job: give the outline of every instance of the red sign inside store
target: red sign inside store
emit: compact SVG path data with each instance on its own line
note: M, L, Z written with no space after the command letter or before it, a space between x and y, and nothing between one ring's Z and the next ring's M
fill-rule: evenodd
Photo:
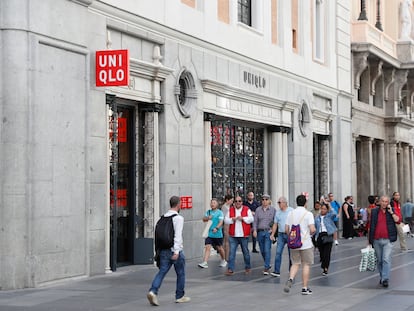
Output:
M127 142L127 119L125 118L118 118L118 142Z
M96 51L96 87L115 86L128 86L129 82L129 50L106 50L104 51Z
M192 196L182 196L180 197L181 201L181 209L191 209L192 207Z
M118 189L117 192L117 208L127 207L127 189ZM113 206L114 202L114 192L111 188L110 193L110 205Z

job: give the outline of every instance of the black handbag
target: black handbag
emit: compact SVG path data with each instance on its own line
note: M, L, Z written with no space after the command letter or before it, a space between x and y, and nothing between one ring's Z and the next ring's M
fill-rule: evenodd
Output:
M333 235L325 235L321 236L321 242L322 244L333 243Z

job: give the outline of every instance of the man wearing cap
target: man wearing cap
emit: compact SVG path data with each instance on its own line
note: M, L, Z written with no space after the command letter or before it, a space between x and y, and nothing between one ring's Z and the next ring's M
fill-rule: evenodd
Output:
M260 249L261 254L264 260L264 266L263 275L269 275L271 266L270 264L271 252L271 248L272 242L270 236L274 218L276 212L275 208L270 205L270 196L267 194L262 194L262 202L261 206L257 208L254 215L253 228L253 237L257 238Z

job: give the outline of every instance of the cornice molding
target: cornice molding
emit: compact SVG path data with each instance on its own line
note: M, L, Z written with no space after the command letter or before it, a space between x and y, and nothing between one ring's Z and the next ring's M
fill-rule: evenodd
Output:
M146 79L160 81L164 81L174 70L170 68L157 64L155 64L136 59L130 57L130 75L132 76L141 77Z
M297 108L301 105L298 102L297 104L285 101L281 101L274 98L259 94L254 93L238 88L230 86L211 80L206 79L201 81L201 83L204 91L235 100L245 102L249 102L273 108L278 108L281 110L293 112Z
M71 1L79 4L85 6L89 6L95 1L93 0L69 0Z
M384 123L386 123L386 125L389 125L403 128L411 130L414 126L414 121L406 118L404 117L388 117L384 118Z

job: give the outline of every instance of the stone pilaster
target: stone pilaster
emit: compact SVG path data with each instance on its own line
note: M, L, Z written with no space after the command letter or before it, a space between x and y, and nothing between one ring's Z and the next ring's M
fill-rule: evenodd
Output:
M359 167L361 171L360 174L361 181L360 179L359 183L361 186L359 193L360 197L358 199L358 204L365 203L368 196L374 192L373 163L373 152L372 147L373 139L368 137L361 138L361 155L359 159L360 163Z
M386 182L386 174L385 157L385 153L384 142L382 141L378 141L377 144L377 165L376 169L377 173L377 188L376 190L378 195L384 195L387 193Z
M282 127L269 127L269 131L271 132L271 153L270 160L271 164L270 175L271 184L270 186L271 192L271 196L274 198L281 196L288 198L289 193L288 188L288 153L287 138L287 134L290 129Z
M397 154L397 144L394 142L390 142L392 143L388 143L388 147L389 155L388 153L389 159L389 164L388 168L389 172L388 171L389 178L388 193L390 192L399 191L398 188L398 175Z
M402 198L402 202L405 202L407 198L411 198L411 181L410 160L410 153L409 146L408 144L404 144L402 148L403 149L402 156L403 161L402 165L403 169L403 180L404 190L403 188L404 193L402 194L401 192Z

